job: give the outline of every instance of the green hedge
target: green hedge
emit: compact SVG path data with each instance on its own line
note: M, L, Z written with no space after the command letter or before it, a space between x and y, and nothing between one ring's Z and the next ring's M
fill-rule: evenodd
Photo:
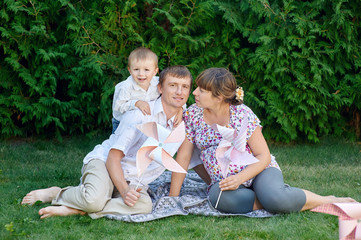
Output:
M227 67L236 75L238 83L245 88L245 103L252 108L262 121L266 138L280 141L307 140L316 143L320 137L328 134L360 137L361 84L360 67L360 20L359 1L243 1L185 0L173 1L155 0L141 1L131 0L127 1L103 0L96 1L50 0L46 1L24 0L3 0L0 12L0 125L2 137L42 135L60 137L64 135L84 133L89 134L111 129L111 104L115 84L127 78L127 55L138 46L150 47L159 57L160 70L169 65L180 64L188 66L194 77L207 67ZM189 103L195 101L191 97Z

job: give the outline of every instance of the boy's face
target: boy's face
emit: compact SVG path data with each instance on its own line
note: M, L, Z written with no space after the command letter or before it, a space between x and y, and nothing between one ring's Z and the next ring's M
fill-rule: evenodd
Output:
M130 62L130 64L128 68L129 73L131 74L135 82L142 88L147 91L151 81L153 77L157 74L158 70L159 69L155 66L158 65L152 59L148 59L140 60L135 59Z

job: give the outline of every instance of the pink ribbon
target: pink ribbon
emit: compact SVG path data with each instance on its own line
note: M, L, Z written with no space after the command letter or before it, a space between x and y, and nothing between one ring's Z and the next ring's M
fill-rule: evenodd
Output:
M349 203L338 203L324 204L315 208L314 208L309 211L325 213L338 216L339 218L339 239L343 240L356 239L361 239L361 203L355 202Z

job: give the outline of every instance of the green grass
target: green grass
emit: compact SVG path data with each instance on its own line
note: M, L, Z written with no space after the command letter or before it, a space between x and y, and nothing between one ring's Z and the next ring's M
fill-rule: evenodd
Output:
M48 205L24 206L20 205L22 197L31 190L53 186L59 186L78 185L83 157L108 135L101 135L91 139L80 137L65 140L61 143L54 140L31 140L27 139L3 141L0 145L0 239L154 239L303 239L338 239L338 222L337 217L320 213L306 212L282 215L273 218L259 219L240 217L226 217L222 218L198 216L176 216L145 223L127 223L106 219L93 220L87 216L57 217L41 220L37 213L39 209ZM285 181L291 185L301 187L323 195L349 196L361 201L361 144L338 139L323 139L320 144L314 145L301 144L291 145L271 144L270 148L283 170Z

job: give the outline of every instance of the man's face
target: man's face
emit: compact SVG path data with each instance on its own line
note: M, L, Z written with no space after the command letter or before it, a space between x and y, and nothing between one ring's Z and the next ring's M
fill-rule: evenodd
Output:
M179 78L167 75L162 85L158 85L158 89L159 91L162 95L162 104L168 107L177 108L181 107L186 103L190 93L191 84L191 80L189 77L185 78Z

